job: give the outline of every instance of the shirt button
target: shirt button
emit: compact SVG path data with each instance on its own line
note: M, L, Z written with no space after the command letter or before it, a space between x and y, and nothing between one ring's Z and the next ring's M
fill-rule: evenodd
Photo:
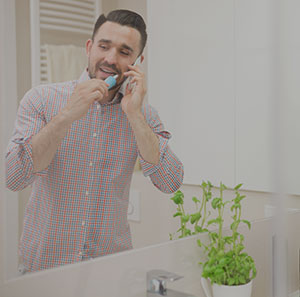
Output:
M97 107L98 111L100 108L100 104L98 102Z
M85 221L82 221L82 226L85 226Z
M79 256L82 256L82 252L79 252Z
M88 196L89 192L87 190L86 192L86 196Z
M93 137L96 137L98 135L95 133L94 132Z
M89 166L93 166L93 163L91 162L90 161Z

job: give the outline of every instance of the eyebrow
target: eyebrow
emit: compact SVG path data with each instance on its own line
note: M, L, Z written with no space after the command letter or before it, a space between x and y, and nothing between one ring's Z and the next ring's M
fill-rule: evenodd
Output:
M98 42L98 44L102 43L111 44L112 42L111 40L105 39L100 39ZM134 51L131 47L125 44L122 44L121 47L128 50L132 52Z

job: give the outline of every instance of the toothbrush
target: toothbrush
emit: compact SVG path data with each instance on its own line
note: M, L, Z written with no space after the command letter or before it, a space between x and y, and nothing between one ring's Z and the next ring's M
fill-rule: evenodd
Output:
M109 89L110 89L116 85L116 80L118 76L118 74L115 74L117 75L107 77L105 80L105 82L109 84L108 90Z

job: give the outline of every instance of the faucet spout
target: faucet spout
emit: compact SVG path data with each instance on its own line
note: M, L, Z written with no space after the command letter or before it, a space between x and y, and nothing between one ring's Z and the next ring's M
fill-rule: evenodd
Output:
M148 272L147 273L147 297L156 297L160 296L175 297L196 297L182 292L181 292L169 289L167 289L166 284L167 280L172 282L177 280L183 278L183 277L173 273L163 270L152 270Z

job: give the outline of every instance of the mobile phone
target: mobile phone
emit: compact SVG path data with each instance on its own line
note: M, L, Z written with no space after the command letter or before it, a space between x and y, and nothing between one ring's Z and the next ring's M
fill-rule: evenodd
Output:
M120 90L124 95L127 87L127 85L129 85L129 89L133 89L135 87L135 83L131 84L132 77L128 77L123 83L121 87L120 86ZM133 66L140 65L141 63L141 56L139 56L134 63Z
M139 56L136 60L134 64L132 65L134 66L142 64L141 63L141 56Z

